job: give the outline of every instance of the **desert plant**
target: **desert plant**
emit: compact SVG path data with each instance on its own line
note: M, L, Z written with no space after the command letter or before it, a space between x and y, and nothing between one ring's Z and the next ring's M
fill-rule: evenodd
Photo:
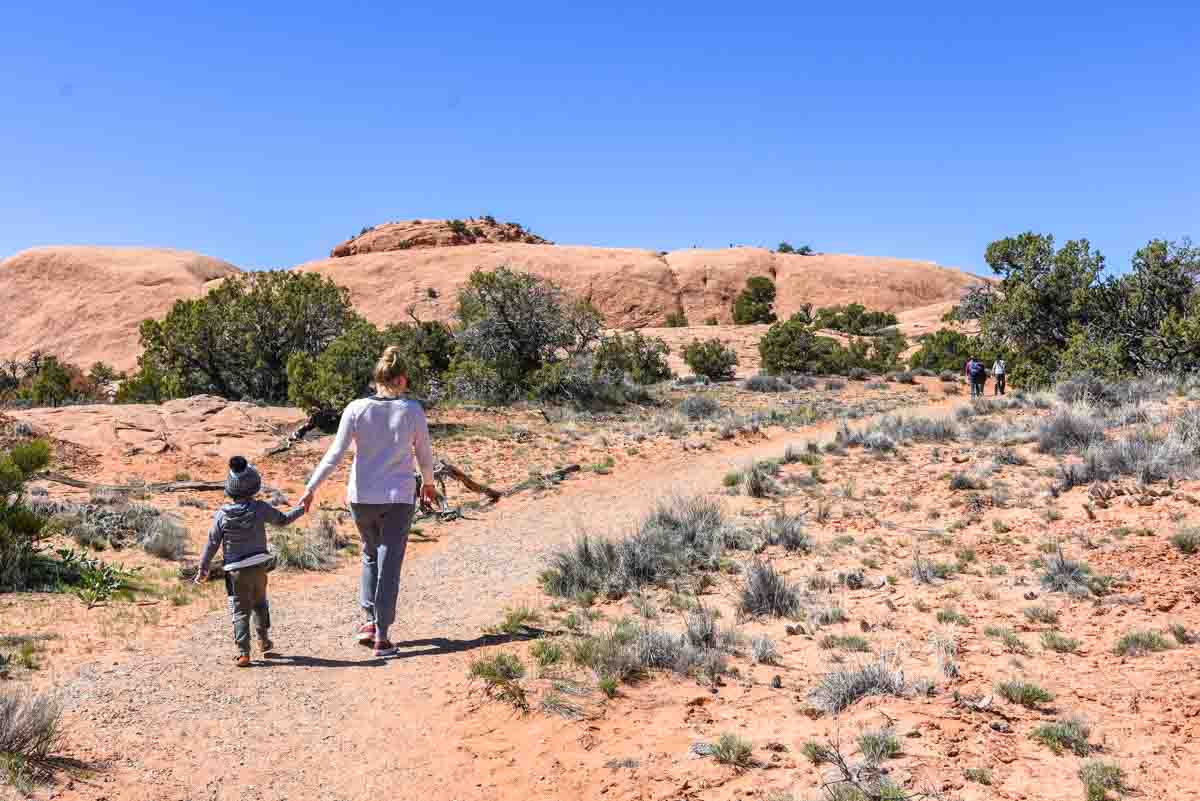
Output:
M519 682L525 675L525 669L519 658L514 654L501 652L491 657L478 658L472 661L469 671L471 677L484 683L485 691L489 696L508 703L523 712L528 712L529 706L525 691Z
M1176 534L1171 537L1171 544L1180 552L1187 555L1195 554L1200 548L1200 527L1189 526L1180 529Z
M742 383L742 388L747 391L763 393L779 393L792 391L793 387L781 378L764 374L758 374L747 379Z
M165 516L160 516L153 520L141 539L141 545L146 552L159 557L172 560L177 560L183 557L187 541L187 533L185 528L173 518Z
M563 649L560 643L554 640L548 639L538 639L530 649L530 653L542 668L559 663L563 657Z
M741 768L753 766L753 748L751 743L730 733L725 733L720 736L717 742L711 746L711 754L717 762Z
M318 524L308 528L294 528L282 529L273 535L271 542L279 568L286 570L313 571L331 571L337 566L337 542L329 529Z
M690 420L700 420L712 418L721 411L721 405L716 399L703 395L691 395L681 400L679 408L680 412Z
M61 705L51 696L20 693L10 690L0 690L0 779L7 779L22 792L27 791L32 780L49 771L53 754L61 740Z
M1026 607L1023 611L1024 616L1031 622L1055 625L1059 622L1059 613L1047 604Z
M735 300L732 311L734 323L740 325L767 323L775 323L776 317L773 307L776 296L776 288L774 282L769 278L761 276L754 276L747 279L745 287Z
M1114 649L1116 654L1122 656L1136 657L1147 653L1158 652L1168 650L1174 646L1159 632L1145 629L1129 631L1119 639Z
M1066 636L1056 631L1044 631L1041 636L1041 640L1043 647L1049 650L1061 653L1073 653L1077 652L1080 644L1078 640Z
M1104 421L1098 417L1087 406L1065 406L1057 409L1039 428L1037 442L1039 450L1044 453L1059 454L1081 451L1093 444L1102 441L1105 435Z
M595 369L599 372L614 372L624 374L637 384L651 384L668 379L672 375L665 359L671 350L661 338L644 337L636 330L626 335L614 334L601 339L595 351Z
M870 652L871 648L868 639L859 635L848 635L826 634L818 642L819 647L826 650L843 650L855 652Z
M1083 596L1089 595L1092 577L1090 568L1084 563L1067 558L1059 546L1055 553L1047 559L1041 579L1042 586L1049 592L1064 592L1072 595Z
M755 560L746 566L745 573L745 582L742 589L738 608L744 615L768 615L788 617L797 617L801 607L800 590L785 580L770 563Z
M667 314L664 320L664 326L670 328L685 328L689 326L689 321L684 311L680 309Z
M1073 717L1039 725L1031 734L1031 738L1049 748L1056 754L1060 754L1065 750L1080 756L1086 756L1093 750L1088 741L1090 734L1090 726L1082 718Z
M841 712L863 697L878 695L902 696L906 688L903 672L895 655L885 651L876 661L866 663L853 668L838 668L822 676L810 694L810 699L816 708L831 714Z
M967 768L963 771L965 779L985 786L990 786L993 782L991 771L986 768Z
M813 546L812 537L805 531L803 515L790 515L781 510L773 514L765 525L767 541L771 545L781 545L785 550L792 552L811 553Z
M900 741L892 729L890 727L877 730L868 730L861 733L858 738L859 749L864 759L871 764L879 764L900 754L902 749Z
M728 380L734 377L738 359L736 353L716 337L705 341L694 340L684 347L683 357L685 362L696 374L714 380Z
M1116 793L1118 797L1125 797L1130 791L1123 769L1116 764L1097 760L1084 763L1079 770L1079 776L1084 785L1086 801L1109 801L1113 797L1110 792Z
M1031 709L1035 709L1044 704L1054 700L1055 695L1036 684L1022 679L1013 679L996 683L995 688L998 694L1009 701Z
M780 657L774 641L769 637L765 635L761 635L751 640L751 653L753 661L757 664L777 664Z

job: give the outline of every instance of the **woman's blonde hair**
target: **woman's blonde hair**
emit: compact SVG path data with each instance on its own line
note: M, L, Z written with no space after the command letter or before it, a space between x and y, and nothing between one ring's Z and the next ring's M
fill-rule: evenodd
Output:
M375 383L379 386L389 387L395 385L400 378L408 376L408 368L400 347L392 345L386 348L375 366L374 373Z

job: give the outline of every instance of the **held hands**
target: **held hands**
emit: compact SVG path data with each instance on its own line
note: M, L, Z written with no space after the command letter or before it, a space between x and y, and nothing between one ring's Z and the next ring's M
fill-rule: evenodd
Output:
M435 506L438 502L439 497L436 487L431 483L422 484L421 496L423 501L431 506Z
M308 514L314 499L314 492L311 490L307 490L301 498L299 502L304 508L306 514Z
M207 581L209 574L209 570L198 570L194 579L194 583L199 585Z

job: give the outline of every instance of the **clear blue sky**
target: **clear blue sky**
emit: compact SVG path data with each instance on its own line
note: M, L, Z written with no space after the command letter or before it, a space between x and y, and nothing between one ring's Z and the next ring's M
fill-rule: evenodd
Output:
M517 221L557 242L654 248L809 242L819 250L924 258L981 271L987 242L1026 229L1091 239L1119 269L1149 237L1200 236L1200 14L1195 3L820 3L660 3L618 11L592 3L439 3L422 10L401 3L25 3L6 6L0 26L0 256L37 244L74 243L163 245L198 250L249 268L280 267L319 257L362 226L390 219L492 215Z

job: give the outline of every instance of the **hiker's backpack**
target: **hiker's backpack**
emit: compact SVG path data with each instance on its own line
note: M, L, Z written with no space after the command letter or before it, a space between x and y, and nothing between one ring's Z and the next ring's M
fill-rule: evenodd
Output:
M985 368L982 362L975 361L971 363L969 370L969 374L972 379L978 379L983 377L985 373Z

